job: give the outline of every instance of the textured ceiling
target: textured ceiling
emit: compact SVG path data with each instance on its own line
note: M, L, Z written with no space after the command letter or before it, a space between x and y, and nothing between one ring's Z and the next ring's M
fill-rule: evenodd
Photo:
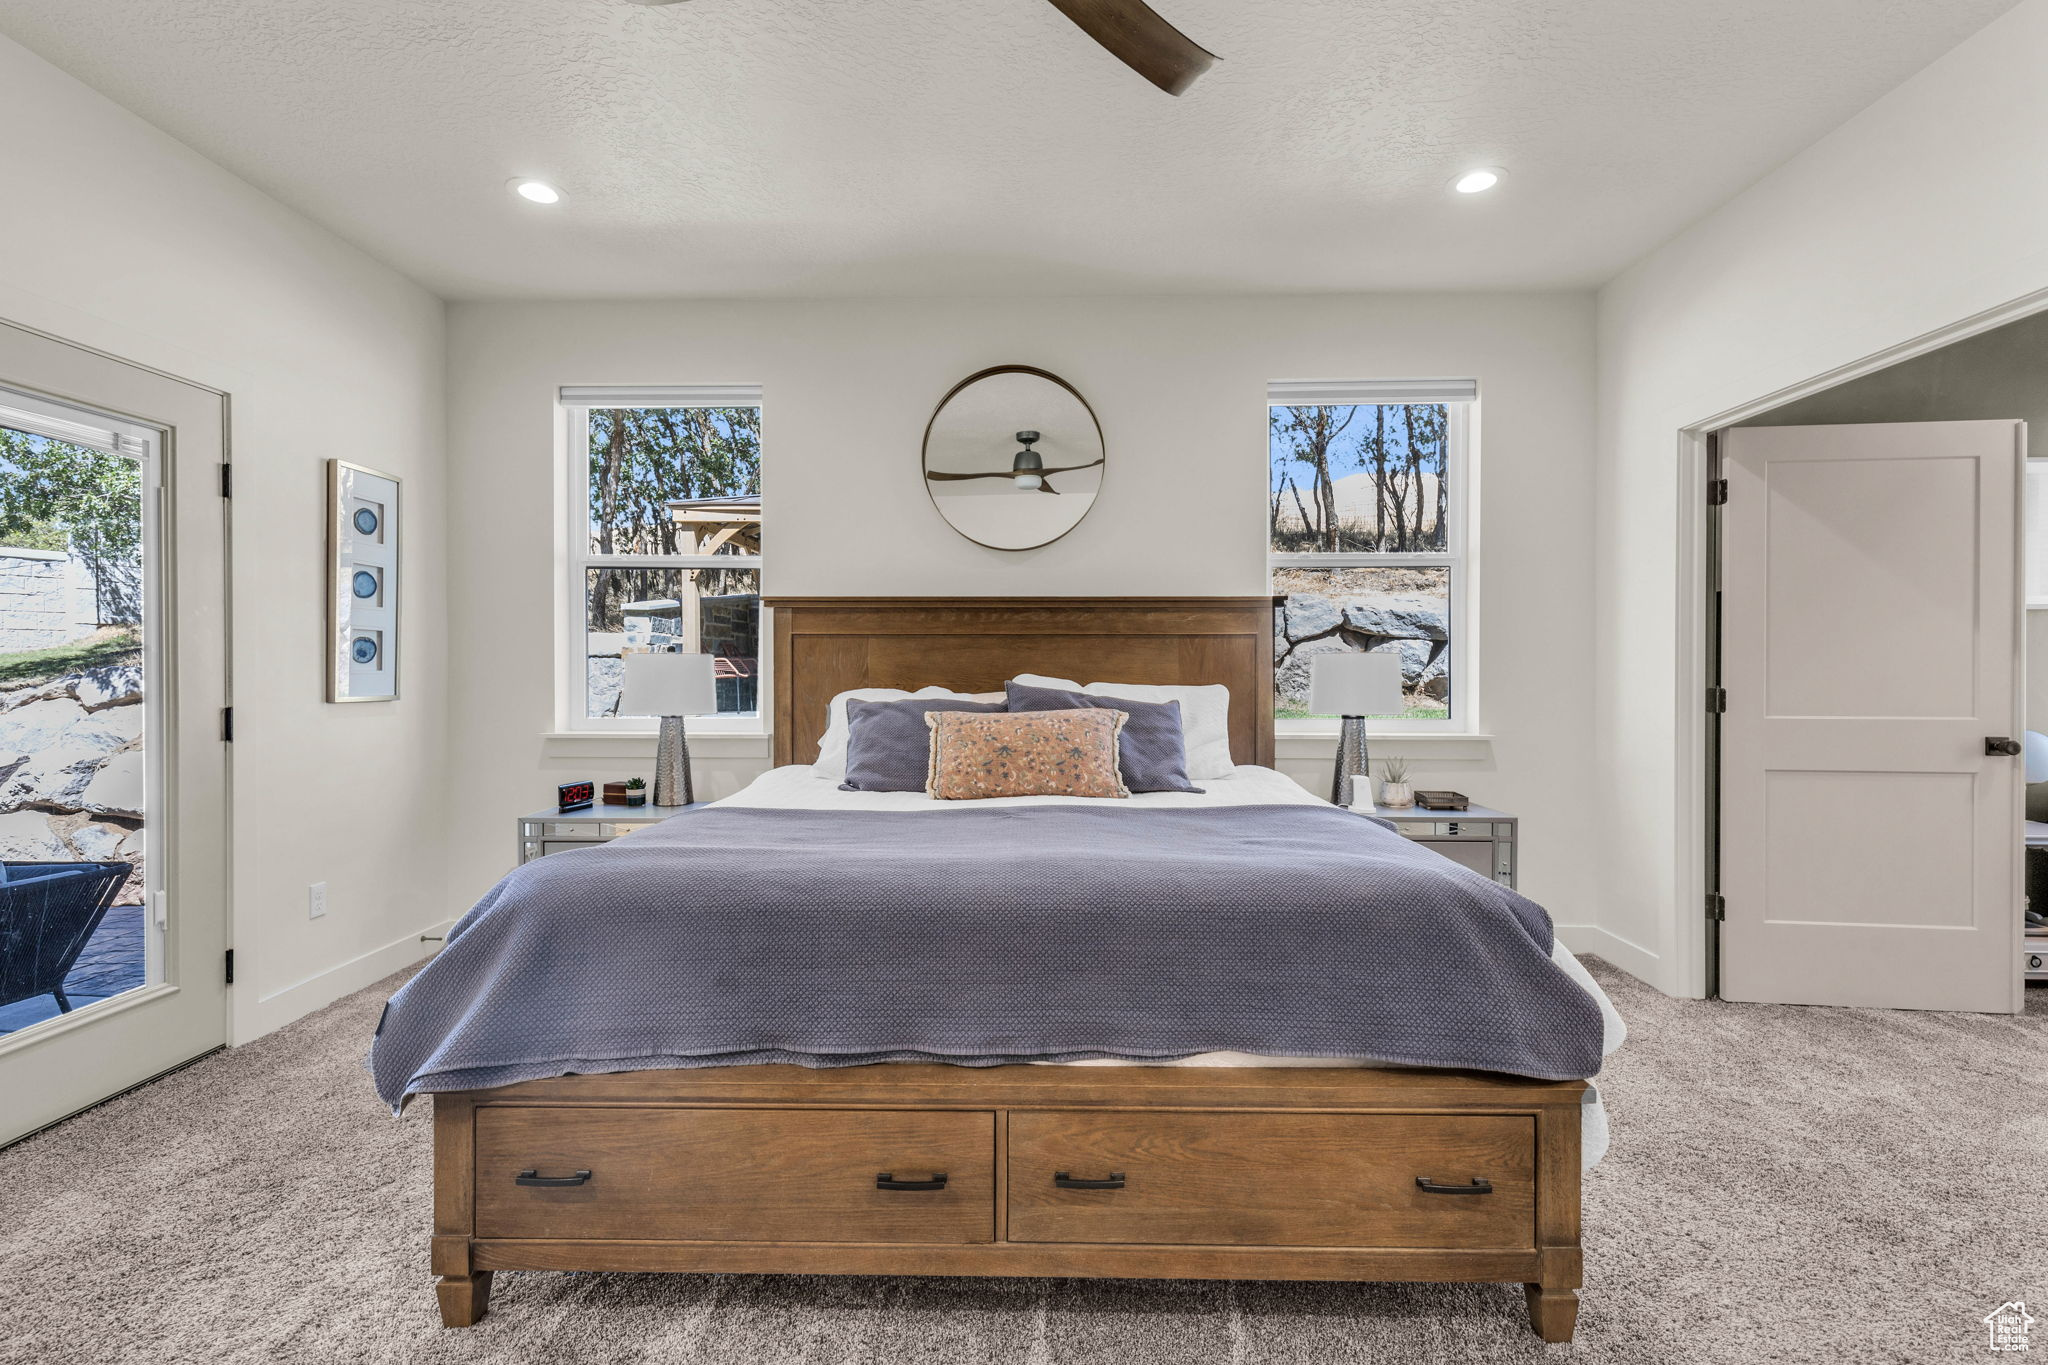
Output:
M0 0L0 29L194 147L447 296L494 297L1546 287L1593 285L1784 160L2012 5L2005 0L1157 0L1156 8L1224 60L1181 99L1164 96L1099 49L1044 0L696 0L659 9L607 0ZM1455 172L1487 163L1510 169L1500 189L1472 199L1446 193ZM514 174L556 182L566 199L544 210L505 192Z

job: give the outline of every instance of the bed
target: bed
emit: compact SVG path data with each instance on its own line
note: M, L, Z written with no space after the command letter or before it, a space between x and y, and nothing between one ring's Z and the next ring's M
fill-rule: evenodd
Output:
M371 1060L387 1099L433 1094L435 1214L430 1260L447 1326L477 1322L497 1269L1465 1281L1523 1283L1532 1326L1546 1341L1570 1340L1580 1284L1579 1173L1605 1144L1605 1119L1586 1080L1621 1037L1618 1017L1532 905L1311 796L1271 769L1271 600L1259 599L785 599L774 601L774 771L706 813L520 870L464 919L441 957L394 999ZM939 686L981 693L1030 672L1228 688L1231 771L1196 794L941 803L916 793L846 793L811 772L830 697L854 688ZM1221 898L1187 925L1186 888L1147 900L1146 888L1193 864ZM751 859L782 880L717 896L683 884L695 873L725 887ZM587 889L625 918L631 953L612 946L617 919L583 923ZM1345 917L1345 886L1385 883L1371 915ZM1280 855L1314 864L1276 896L1265 889ZM1431 960L1463 954L1481 965L1445 974ZM1025 854L1058 848L1041 878Z

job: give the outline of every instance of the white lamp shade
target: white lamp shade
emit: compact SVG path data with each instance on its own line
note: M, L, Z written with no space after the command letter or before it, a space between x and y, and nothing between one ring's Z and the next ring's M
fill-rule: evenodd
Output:
M1402 657L1396 652L1354 652L1315 655L1311 660L1310 712L1320 715L1357 716L1387 716L1400 714L1406 709L1402 689Z
M697 653L641 653L625 655L619 714L627 716L689 716L715 713L718 708L712 655Z

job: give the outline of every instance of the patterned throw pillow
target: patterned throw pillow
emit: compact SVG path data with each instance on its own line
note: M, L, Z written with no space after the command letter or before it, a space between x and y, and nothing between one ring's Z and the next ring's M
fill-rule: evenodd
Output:
M1103 709L984 713L949 711L928 713L925 718L931 734L927 792L937 799L977 799L1041 795L1114 798L1129 796L1119 772L1119 735L1128 717L1123 711Z
M1111 709L1124 711L1130 716L1119 738L1120 770L1126 787L1133 793L1171 791L1202 794L1188 779L1180 703L1175 700L1152 702L1032 686L1012 681L1006 684L1007 709L1013 712L1078 709Z

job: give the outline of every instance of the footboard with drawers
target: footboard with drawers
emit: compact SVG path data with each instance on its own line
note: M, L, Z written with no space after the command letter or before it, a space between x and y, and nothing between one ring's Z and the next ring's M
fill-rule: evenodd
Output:
M1524 1283L1533 1327L1548 1342L1571 1339L1581 1273L1579 1206L1581 1082L1544 1082L1470 1072L1298 1068L996 1067L881 1065L837 1070L768 1066L576 1076L435 1096L435 1226L431 1255L445 1324L464 1327L482 1318L495 1269L1497 1282Z

